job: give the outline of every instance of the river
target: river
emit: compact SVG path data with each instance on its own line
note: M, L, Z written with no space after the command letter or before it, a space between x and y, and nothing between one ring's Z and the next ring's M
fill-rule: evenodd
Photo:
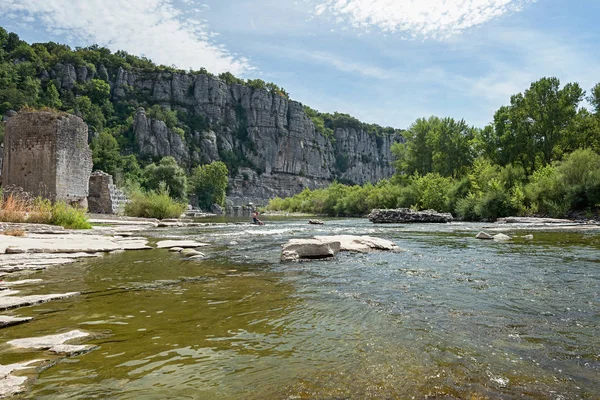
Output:
M330 219L322 226L306 225L306 219L272 219L264 226L224 224L201 227L148 231L154 239L183 236L212 244L202 251L209 257L195 262L165 250L132 251L32 273L27 278L44 280L43 286L24 288L23 293L81 291L81 296L17 310L14 314L36 317L31 323L0 330L1 343L16 338L45 335L75 329L93 332L95 350L79 356L56 359L56 364L42 371L22 398L51 399L411 399L435 398L444 399L600 399L600 236L597 231L534 231L534 240L516 239L508 243L475 240L474 236L484 225L471 223L419 225L373 225L365 220ZM404 251L396 253L339 254L335 260L280 264L281 245L289 239L341 233L370 235L394 240ZM48 357L44 352L17 350L3 344L0 350L1 364Z

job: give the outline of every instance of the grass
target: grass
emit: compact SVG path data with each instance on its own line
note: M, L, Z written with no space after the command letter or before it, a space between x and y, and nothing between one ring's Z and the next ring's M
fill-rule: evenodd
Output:
M27 195L22 193L18 194L11 193L5 197L2 196L0 191L0 222L29 223L48 224L62 226L68 229L91 229L91 225L88 221L85 210L82 208L70 206L63 202L59 202L53 203L49 200L40 198L31 199Z
M163 188L156 191L145 191L139 190L135 191L130 194L130 202L125 205L125 215L135 217L164 219L165 218L178 218L185 211L187 204L178 202L174 200L169 196L168 191Z

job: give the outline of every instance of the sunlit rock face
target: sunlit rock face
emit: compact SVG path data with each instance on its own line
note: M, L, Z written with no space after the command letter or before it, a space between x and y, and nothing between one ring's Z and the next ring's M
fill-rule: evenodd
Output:
M60 87L66 89L78 82L83 83L94 78L106 79L110 84L113 102L125 102L134 99L178 111L194 119L193 132L183 135L170 128L163 122L149 117L146 110L140 108L135 115L133 128L137 150L142 157L153 158L172 156L183 166L189 168L216 160L230 161L232 157L243 161L242 166L248 167L232 179L229 196L237 205L250 201L259 204L272 197L293 195L308 187L312 189L326 186L336 179L344 183L362 184L390 177L394 173L391 144L405 140L397 133L379 136L354 127L337 127L332 137L327 137L315 130L313 123L304 111L303 105L265 89L257 89L238 84L228 84L212 75L187 73L131 71L121 68L110 70L101 65L96 67L97 73L91 70L85 71L60 63L49 75L58 81Z

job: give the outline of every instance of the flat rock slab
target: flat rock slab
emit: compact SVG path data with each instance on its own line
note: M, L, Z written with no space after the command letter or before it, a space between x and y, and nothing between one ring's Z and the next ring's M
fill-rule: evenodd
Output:
M1 290L12 287L19 286L29 285L33 284L37 284L43 282L43 280L41 279L24 279L26 280L10 281L0 281L0 290Z
M33 368L31 365L43 361L41 360L33 360L28 362L8 365L0 365L0 398L6 397L20 393L24 391L24 385L27 380L27 377L13 375L12 373L16 371Z
M511 224L509 223L522 224L573 224L574 221L566 219L545 218L527 217L507 217L505 218L501 218L496 221L498 223L504 223Z
M18 339L12 340L7 343L15 347L21 348L41 350L48 350L55 353L73 355L88 351L94 348L94 346L88 345L78 345L64 344L67 342L78 339L89 337L90 333L79 330L74 330L69 332L53 335L38 337Z
M14 317L10 316L0 315L0 328L3 328L11 326L17 325L31 321L34 318L30 317Z
M447 223L453 221L453 216L449 213L440 213L433 210L416 211L406 208L401 208L399 209L374 209L368 216L369 220L374 223Z
M316 236L314 239L338 241L340 242L340 251L363 252L368 252L373 250L394 251L398 251L399 247L394 242L384 239L374 237L366 236L342 235L337 235L335 236Z
M72 234L56 236L58 235L37 234L26 237L8 237L0 243L0 253L15 254L33 254L37 253L48 254L62 254L99 253L109 252L126 249L133 250L150 249L145 238L136 238L114 237L105 236L94 234L70 233Z
M90 218L88 221L92 224L98 224L117 225L128 226L132 225L145 226L157 226L159 222L158 220L154 220L150 219L146 220L142 219L136 220L107 219L97 218Z
M33 305L50 301L55 300L68 298L76 296L80 294L79 292L73 292L62 294L35 295L25 296L16 296L17 291L4 290L0 292L0 311L3 310L27 306ZM7 292L11 292L9 293L5 294Z
M197 242L192 240L166 240L157 242L157 248L161 249L162 248L171 248L175 247L186 248L193 248L209 246L209 244Z
M31 235L27 237L7 237L0 245L0 253L16 254L27 253L77 253L82 252L87 253L104 252L108 252L123 248L117 242L108 237L96 235L76 234L71 234L67 235Z

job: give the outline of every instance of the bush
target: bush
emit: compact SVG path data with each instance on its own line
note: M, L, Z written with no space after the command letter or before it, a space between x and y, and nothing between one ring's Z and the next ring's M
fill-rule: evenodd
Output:
M52 215L51 224L62 226L68 229L91 229L92 227L86 216L86 210L82 208L70 206L63 202L56 202L52 208Z
M86 214L86 210L82 208L70 206L63 202L57 202L53 204L50 200L41 198L29 199L25 193L17 194L11 194L10 194L0 201L0 221L4 222L49 224L62 226L68 229L91 229L91 225L88 220ZM1 191L0 193L0 199L2 199Z
M165 184L163 182L157 192L152 190L146 191L139 190L130 192L130 202L125 205L125 214L132 217L153 218L161 219L168 218L177 218L185 211L187 204L173 200L170 196Z
M174 157L168 156L161 159L159 163L146 166L143 172L144 184L145 189L149 190L160 191L161 184L166 184L167 191L173 198L179 201L186 199L186 191L187 181L186 172L180 167L178 165Z

